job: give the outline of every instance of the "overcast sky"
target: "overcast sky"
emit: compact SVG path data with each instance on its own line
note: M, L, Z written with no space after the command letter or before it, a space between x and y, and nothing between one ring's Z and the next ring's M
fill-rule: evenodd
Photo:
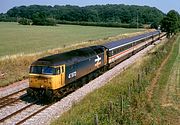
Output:
M145 5L158 8L159 9L165 13L169 12L168 11L173 9L179 12L180 14L180 1L178 0L0 0L0 13L5 13L11 8L16 6L29 5L37 4L38 5L53 5L51 6L58 5L68 5L66 4L73 5L83 6L90 5L94 5L99 4L97 5L108 4L118 4L135 5Z

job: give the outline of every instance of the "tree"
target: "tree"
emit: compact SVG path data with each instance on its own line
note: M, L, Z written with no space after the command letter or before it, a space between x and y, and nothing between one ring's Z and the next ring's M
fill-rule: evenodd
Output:
M163 27L161 27L163 31L167 32L167 35L168 37L174 33L175 34L179 31L180 17L179 13L174 10L172 10L168 12L166 16L165 16L161 22L161 26Z
M56 20L52 18L47 18L47 15L45 13L41 12L37 12L33 14L32 21L33 23L31 24L35 25L50 26L55 26L56 24Z

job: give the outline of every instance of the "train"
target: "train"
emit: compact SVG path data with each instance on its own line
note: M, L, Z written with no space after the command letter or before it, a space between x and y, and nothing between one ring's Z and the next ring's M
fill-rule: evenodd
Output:
M128 58L149 45L153 44L155 40L156 41L165 35L165 33L162 33L158 30L136 36L116 41L112 41L101 45L91 46L70 51L52 55L38 59L31 64L29 74L29 86L27 90L27 94L36 98L43 97L50 99L57 99L61 97L66 93L76 87L82 86L89 81L95 78L106 71L112 68L119 63Z

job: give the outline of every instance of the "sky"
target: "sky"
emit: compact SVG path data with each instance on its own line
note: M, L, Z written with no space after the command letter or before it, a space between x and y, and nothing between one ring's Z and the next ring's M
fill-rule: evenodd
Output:
M160 10L165 13L166 13L170 10L173 10L171 9L178 11L180 14L180 1L178 0L0 0L0 13L6 13L9 9L13 7L18 6L27 5L25 6L31 5L35 5L33 4L40 5L52 5L50 6L59 5L76 5L81 6L92 5L96 5L113 4L118 4L135 5L139 5L143 6L145 5L158 8Z

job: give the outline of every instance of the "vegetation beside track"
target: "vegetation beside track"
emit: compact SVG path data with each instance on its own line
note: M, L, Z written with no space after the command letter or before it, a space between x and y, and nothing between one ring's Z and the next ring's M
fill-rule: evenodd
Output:
M52 123L52 125L60 124L63 125L70 125L68 124L74 125L95 124L95 122L98 122L98 125L121 124L141 124L145 125L156 124L168 124L168 116L167 114L171 115L172 117L171 121L179 116L178 112L171 114L174 110L165 110L159 102L162 96L163 86L168 85L166 79L171 78L170 71L173 71L172 65L177 58L177 52L179 47L178 46L180 42L177 39L180 37L174 36L167 42L166 40L165 44L159 44L152 50L141 60L137 62L132 66L122 73L117 77L112 80L108 84L101 88L90 94L80 102L77 104L75 104L71 110L65 113L57 120ZM166 59L169 54L170 55L165 64L162 68L157 85L158 85L155 89L151 101L149 101L147 97L149 88L150 88L152 83L152 79L156 76L156 73L161 65L162 62ZM175 121L169 123L174 124L178 123ZM178 83L175 85L179 85Z
M29 67L32 62L41 57L66 51L84 47L88 47L86 46L101 44L106 42L120 39L132 36L146 32L145 30L139 30L142 32L137 32L130 30L131 31L126 30L122 31L117 31L121 29L116 28L116 33L111 30L111 28L107 29L108 31L103 33L105 35L95 34L90 37L89 35L89 39L90 38L96 39L98 40L83 39L88 41L83 42L76 42L72 45L73 42L68 43L65 41L61 43L60 44L64 47L61 47L57 48L58 46L53 38L47 38L46 34L42 36L41 34L38 38L43 38L39 39L40 43L36 44L32 41L31 45L25 44L27 43L22 42L23 38L27 39L26 38L28 34L25 33L26 35L22 37L17 37L14 42L20 47L16 48L17 51L11 51L16 55L1 57L0 60L0 86L5 86L12 83L28 78ZM13 32L15 33L14 38L16 37L15 28L19 29L21 31L17 31L19 35L24 31L29 30L26 28L31 26L15 26L17 25L11 23L12 27L13 27L14 31L10 31L11 32L9 37L7 43L0 40L0 44L2 44L5 46L0 46L0 53L3 55L1 51L5 53L11 50L8 50L8 49L16 47L14 44L15 43L11 44L13 41L13 37L11 37L12 33ZM49 42L48 44L52 44L50 48L55 48L57 49L48 49L49 46L47 44L43 44L44 42L42 39L48 39L53 42ZM50 30L51 30L51 26L50 29L46 29L48 27L34 27L32 28L36 33L35 29L38 28L38 29L42 28L41 31L44 32L43 29ZM77 34L81 34L81 33L84 28L85 31L85 27L81 27L81 28L75 30L75 32L79 31L82 31ZM62 39L58 38L61 40L65 39L70 36L72 35L70 34L66 37L65 32L64 35ZM14 53L19 53L20 52L29 53L33 53L31 54L16 54ZM36 49L38 49L43 51L36 53ZM108 37L106 37L112 35L114 32L115 34L116 36ZM92 31L92 29L96 29L96 27L89 27ZM74 29L70 26L66 26L64 27L69 27L70 29ZM33 47L35 48L33 48L29 46L34 46L35 44L37 48ZM119 35L116 35L118 32L122 32ZM36 38L38 34L32 38L32 39ZM63 46L64 43L68 44L66 45L68 46ZM19 38L22 41L17 42ZM7 29L11 30L11 27L7 28ZM96 30L97 32L101 32L100 30ZM80 26L73 26L74 28ZM82 33L82 35L82 40L84 37ZM101 37L103 39L97 39ZM4 39L5 42L8 39ZM98 35L94 38L95 37L92 37L96 35ZM134 32L135 33L130 33L130 32ZM58 33L55 34L58 36ZM7 22L7 26L9 26ZM21 27L20 29L17 27ZM112 33L108 34L112 31ZM0 36L1 40L2 36ZM77 41L81 38L75 40L77 40ZM79 35L75 36L78 37ZM6 51L5 48L7 48L7 49ZM68 31L67 28L66 31ZM60 27L61 28L64 26ZM42 47L40 46L43 45Z
M172 50L169 58L162 68L155 87L154 88L154 92L152 98L152 100L154 112L157 116L158 117L162 118L160 119L163 124L174 125L179 125L180 123L180 80L180 33L179 36L175 39L175 43Z

